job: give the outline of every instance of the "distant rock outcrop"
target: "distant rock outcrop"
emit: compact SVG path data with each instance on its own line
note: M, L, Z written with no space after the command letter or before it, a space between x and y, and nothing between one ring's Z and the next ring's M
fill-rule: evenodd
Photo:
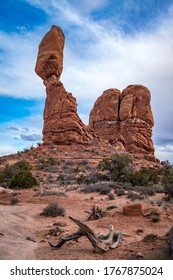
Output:
M72 96L72 94L67 92L64 87L60 80L60 76L62 72L63 66L63 54L64 42L65 38L62 30L58 27L53 25L49 32L45 35L41 42L39 46L38 56L35 68L36 73L43 79L46 87L46 92L47 96L45 104L44 115L43 140L44 144L54 143L59 144L81 143L82 144L92 143L96 139L96 135L94 133L90 128L83 124L77 113L77 106L75 97Z
M90 113L89 124L92 129L98 134L101 139L107 140L110 144L120 145L122 150L122 146L128 152L142 155L151 160L155 160L154 153L154 148L152 140L152 128L154 124L154 121L151 109L150 102L151 95L149 90L145 87L141 85L132 85L124 89L122 93L116 89L111 89L104 91L102 95L96 101L93 108Z

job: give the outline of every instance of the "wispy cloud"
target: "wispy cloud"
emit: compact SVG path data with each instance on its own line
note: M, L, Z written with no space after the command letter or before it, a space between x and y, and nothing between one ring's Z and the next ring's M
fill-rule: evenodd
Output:
M25 141L33 141L31 142L36 141L40 141L42 138L43 137L39 134L33 134L29 135L21 134L21 139Z
M16 127L7 127L8 130L18 131L20 130Z

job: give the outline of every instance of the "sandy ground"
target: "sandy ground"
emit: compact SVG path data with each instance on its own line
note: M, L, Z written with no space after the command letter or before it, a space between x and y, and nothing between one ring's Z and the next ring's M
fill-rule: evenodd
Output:
M19 192L20 204L12 206L9 202L10 195L1 194L0 199L0 260L17 259L74 259L79 260L86 259L129 259L138 255L143 255L147 252L151 252L156 248L162 248L164 245L163 237L173 224L173 207L168 207L167 210L160 209L160 221L154 224L148 217L140 216L127 216L123 214L122 207L131 202L124 197L118 197L112 201L108 200L107 196L96 194L84 194L79 192L73 191L68 192L66 196L58 197L52 196L44 197L38 196L31 190L27 190ZM55 244L58 242L59 236L51 236L49 232L55 222L65 222L67 226L63 227L63 237L76 231L77 227L69 218L69 216L79 219L93 229L96 233L100 232L107 233L110 224L113 224L117 232L122 229L129 236L124 236L120 247L103 254L93 253L93 249L89 241L83 236L78 243L71 241L67 243L58 250L54 250L48 245L48 240ZM65 217L56 217L56 218L40 216L40 211L51 201L55 201L65 208L66 212ZM94 204L98 205L103 209L110 205L116 205L117 208L110 210L106 216L102 219L94 221L86 221L87 216L86 211L89 211ZM146 235L151 233L156 234L159 238L155 240L144 242L143 239ZM28 240L28 237L34 241Z
M37 242L32 242L37 240L35 233L35 225L36 219L35 217L39 207L36 205L32 205L26 204L28 205L19 205L21 206L16 205L12 206L6 205L0 205L0 260L7 260L11 259L12 260L23 259L27 260L28 259L35 259L35 250L37 246ZM27 239L34 239L32 241ZM38 222L37 225L38 227Z

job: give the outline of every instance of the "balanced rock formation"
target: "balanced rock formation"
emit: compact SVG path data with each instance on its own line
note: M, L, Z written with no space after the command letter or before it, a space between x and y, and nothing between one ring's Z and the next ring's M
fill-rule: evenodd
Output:
M66 91L60 79L63 68L63 53L65 37L60 27L53 25L48 33L45 35L40 44L35 68L36 74L43 79L47 95L45 103L44 116L43 139L43 144L48 144L52 143L59 144L70 144L74 143L83 144L91 144L97 142L105 142L112 144L119 151L129 152L134 154L138 154L149 160L155 161L153 144L151 139L152 135L152 129L154 122L150 104L150 91L145 87L141 85L132 85L127 87L122 93L117 89L112 88L105 91L96 101L93 108L90 113L89 126L83 124L77 113L77 105L75 97Z
M92 129L98 134L100 138L106 140L110 143L115 145L119 144L124 147L125 151L135 154L140 154L149 159L155 160L153 143L151 138L152 136L152 128L154 124L154 121L151 109L150 102L151 95L149 90L145 87L141 85L131 85L126 88L122 93L116 89L111 89L104 91L102 95L96 101L93 108L90 113L89 124Z
M64 144L79 143L83 144L92 143L96 138L96 136L92 130L88 127L83 124L77 113L77 108L76 99L71 95L73 94L67 92L64 87L60 80L61 75L63 67L63 54L64 42L65 38L63 33L60 27L53 25L48 33L44 37L40 43L39 48L35 70L38 76L42 78L46 87L46 91L47 97L45 103L44 116L43 139L43 143L46 144L54 143L57 144Z

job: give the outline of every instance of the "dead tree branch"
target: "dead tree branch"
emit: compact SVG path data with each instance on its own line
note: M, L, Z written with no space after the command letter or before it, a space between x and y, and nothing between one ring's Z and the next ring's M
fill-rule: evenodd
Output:
M95 250L96 251L103 253L104 253L110 250L110 249L114 249L118 247L119 246L122 239L122 235L123 235L122 231L118 234L119 235L115 234L113 225L110 225L110 228L108 234L105 235L101 234L97 235L85 224L76 219L69 217L73 222L79 226L79 230L73 234L70 235L60 239L58 243L59 244L54 245L49 242L50 246L54 248L59 248L63 246L63 244L71 240L74 240L78 242L79 238L83 236L87 237L88 239L91 243Z

